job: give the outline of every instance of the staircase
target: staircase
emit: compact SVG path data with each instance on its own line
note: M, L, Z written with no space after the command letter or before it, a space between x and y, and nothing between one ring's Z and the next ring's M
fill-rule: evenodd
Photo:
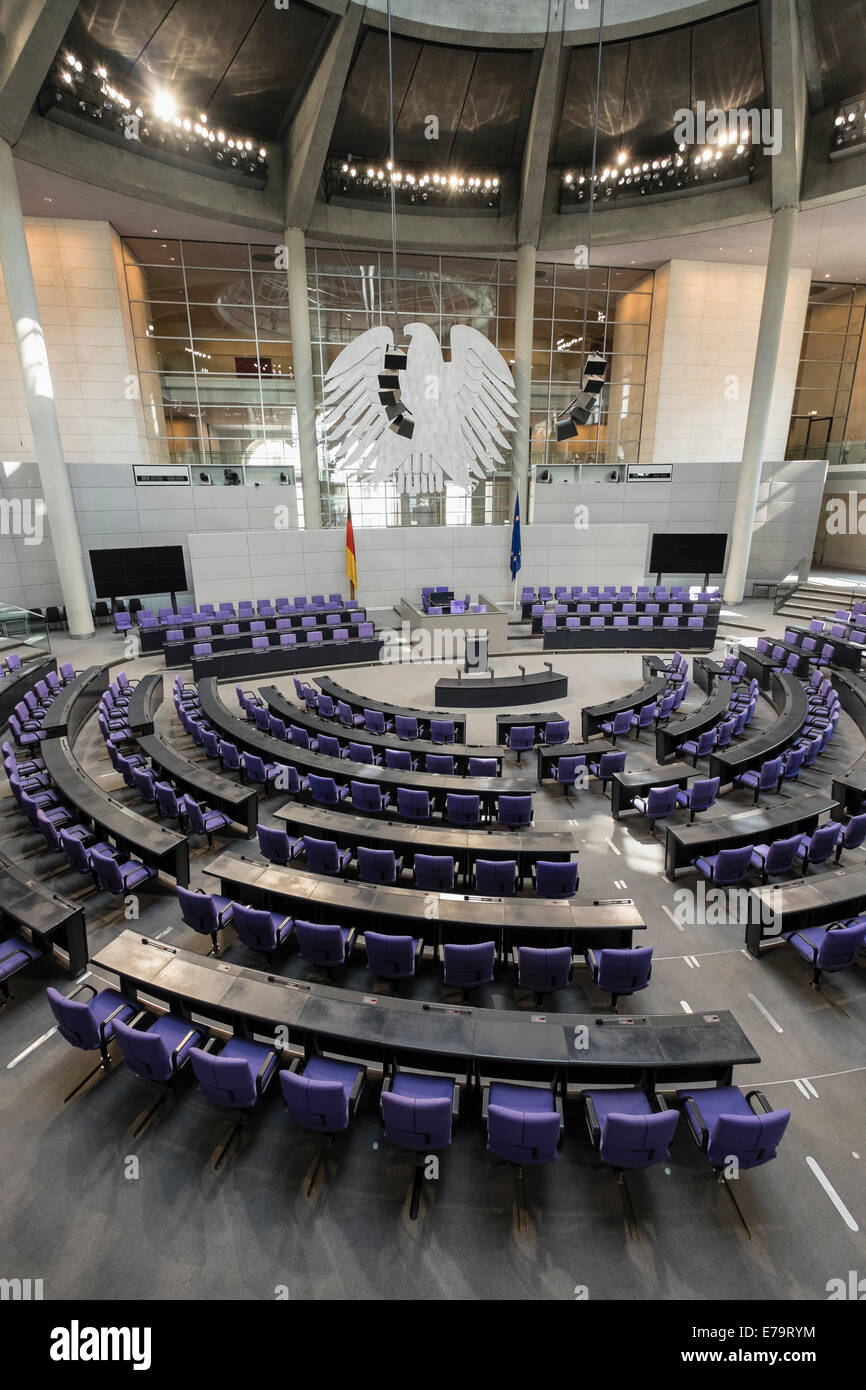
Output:
M861 585L848 581L837 583L807 581L799 585L791 592L777 611L781 616L801 619L812 618L831 619L837 610L849 610L852 601L866 601L866 579Z

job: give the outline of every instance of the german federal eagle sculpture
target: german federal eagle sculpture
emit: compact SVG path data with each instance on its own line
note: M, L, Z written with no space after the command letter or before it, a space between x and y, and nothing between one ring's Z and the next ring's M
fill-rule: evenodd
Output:
M325 434L334 463L377 485L395 476L404 492L440 491L447 479L467 490L506 461L517 415L514 380L499 350L476 329L458 324L450 332L450 361L446 362L434 331L424 323L409 323L403 331L409 342L404 369L399 371L399 398L415 425L408 434L395 432L383 400L379 378L385 371L385 357L395 349L392 330L384 325L366 330L340 353L325 376Z

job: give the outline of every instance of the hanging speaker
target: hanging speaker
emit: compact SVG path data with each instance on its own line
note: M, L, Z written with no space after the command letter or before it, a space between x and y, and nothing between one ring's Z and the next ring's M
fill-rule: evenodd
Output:
M384 366L387 371L392 372L407 369L408 358L406 350L402 348L393 348L384 354Z

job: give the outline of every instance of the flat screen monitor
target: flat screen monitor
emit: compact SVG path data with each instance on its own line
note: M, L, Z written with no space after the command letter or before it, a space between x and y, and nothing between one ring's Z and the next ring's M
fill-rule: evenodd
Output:
M96 594L97 598L110 598L119 596L179 592L186 592L187 585L182 545L89 550Z
M653 533L649 572L700 576L706 574L723 574L728 533L669 533Z

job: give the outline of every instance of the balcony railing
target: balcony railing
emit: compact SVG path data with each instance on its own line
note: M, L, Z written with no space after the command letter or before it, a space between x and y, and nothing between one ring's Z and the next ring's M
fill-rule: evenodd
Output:
M330 157L324 169L324 194L328 202L346 206L355 206L361 203L389 207L393 185L397 205L403 210L422 212L426 210L445 211L452 215L499 216L502 181L497 171L462 171L404 163L392 170L389 162Z
M560 212L577 211L590 202L590 188L594 205L622 204L644 197L673 196L704 191L723 183L729 186L751 182L754 173L755 155L751 145L699 148L681 145L673 152L633 160L621 157L612 165L599 167L594 178L589 168L562 168L560 184Z

